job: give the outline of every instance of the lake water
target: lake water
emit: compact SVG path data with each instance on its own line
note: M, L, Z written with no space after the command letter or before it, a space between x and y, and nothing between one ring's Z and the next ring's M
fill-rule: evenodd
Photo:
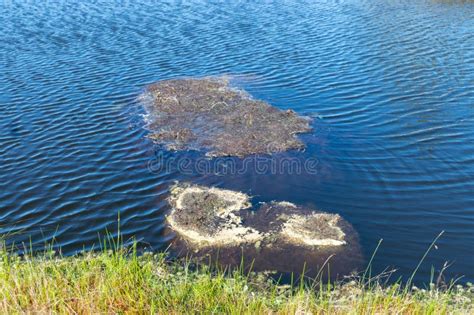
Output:
M398 270L397 276L409 276L435 236L446 231L422 265L416 279L428 282L432 265L438 271L447 260L451 265L445 273L448 278L464 275L463 281L474 280L474 1L392 1L388 0L296 1L236 1L232 3L212 1L96 1L92 3L67 1L3 1L0 5L0 233L10 233L9 240L18 243L32 241L36 247L54 238L67 254L98 243L98 234L115 231L118 211L125 239L134 236L145 246L162 251L171 240L164 233L168 186L177 180L240 190L255 196L255 201L285 200L341 214L358 230L365 255L369 257L380 239L384 240L373 263L377 273L391 266ZM274 105L313 118L314 132L302 137L308 148L303 152L290 152L273 157L277 162L286 157L298 162L312 161L310 170L260 170L251 162L244 172L226 172L194 152L166 152L146 139L145 112L137 98L147 84L170 77L228 75L238 87Z

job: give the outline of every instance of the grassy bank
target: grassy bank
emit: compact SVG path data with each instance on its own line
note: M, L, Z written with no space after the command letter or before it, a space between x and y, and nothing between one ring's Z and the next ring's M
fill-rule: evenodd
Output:
M20 257L9 254L7 250L1 250L0 277L0 313L30 312L37 313L161 313L165 314L186 313L228 313L267 314L272 312L289 314L310 312L314 314L383 313L423 314L456 313L474 313L474 288L470 286L450 286L443 288L430 287L426 289L408 290L399 285L382 286L378 280L357 280L330 286L318 282L286 286L274 284L261 275L248 274L238 271L226 275L222 272L212 272L205 266L192 268L187 264L166 262L163 255L147 254L139 256L132 250L88 252L76 257L62 257L49 251L40 255Z

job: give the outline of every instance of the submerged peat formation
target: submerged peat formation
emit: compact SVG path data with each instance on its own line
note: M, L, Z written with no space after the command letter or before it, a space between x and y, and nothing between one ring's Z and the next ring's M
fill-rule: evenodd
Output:
M170 229L178 234L171 247L182 256L191 254L198 258L212 258L224 265L238 266L241 262L242 254L254 270L261 271L269 270L287 273L294 272L299 274L305 267L308 274L315 273L330 258L332 276L346 274L356 269L362 260L357 234L351 225L337 214L331 214L295 205L289 202L277 202L261 203L256 207L252 206L249 195L234 191L188 184L178 184L172 188L169 200L171 211L167 217Z
M208 156L234 156L241 157L253 154L264 154L304 148L304 144L297 138L295 134L307 132L311 130L308 119L299 116L292 110L282 111L261 100L255 100L243 91L231 88L227 80L223 78L203 78L201 79L176 79L160 81L148 87L142 97L147 107L152 133L149 137L157 143L165 145L168 150L204 150Z

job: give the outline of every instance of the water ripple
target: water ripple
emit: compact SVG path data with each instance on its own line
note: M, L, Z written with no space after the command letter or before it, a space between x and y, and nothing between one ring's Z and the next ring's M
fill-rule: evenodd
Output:
M375 266L378 271L391 264L399 268L401 275L409 275L434 236L442 230L448 231L418 277L427 281L431 264L439 268L445 260L455 260L450 276L464 274L467 280L473 280L474 214L474 8L473 2L453 1L313 1L257 4L251 1L225 2L125 1L119 7L115 1L103 0L93 2L7 1L0 4L0 105L0 211L0 233L17 232L11 241L33 241L36 247L55 237L66 253L97 244L97 233L116 232L116 219L120 211L126 239L133 236L154 249L165 249L171 237L163 233L168 187L175 180L187 180L241 190L256 195L256 200L284 199L340 213L355 225L368 256L380 238L386 240ZM315 119L313 134L303 138L309 147L303 152L287 154L302 161L312 158L318 159L318 174L259 174L250 169L247 173L224 176L217 174L184 173L173 167L158 170L149 168L174 159L201 159L195 152L163 152L146 139L143 117L145 113L137 99L146 84L178 76L230 75L237 86L278 107L289 108Z

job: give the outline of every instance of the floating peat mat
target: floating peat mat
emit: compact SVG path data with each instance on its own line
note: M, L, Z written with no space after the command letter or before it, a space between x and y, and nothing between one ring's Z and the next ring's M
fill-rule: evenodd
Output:
M280 110L263 101L253 99L244 91L231 88L228 81L224 78L206 78L194 79L176 79L160 81L148 86L142 97L148 112L149 127L151 131L149 137L157 143L165 145L169 150L198 150L205 151L208 156L233 156L242 157L253 154L264 154L304 148L303 142L297 138L297 134L311 131L309 120L297 115L293 110Z
M353 227L339 215L319 211L295 205L288 202L275 202L261 203L253 207L249 196L243 193L234 191L188 184L177 184L171 190L169 201L171 209L167 217L169 231L175 235L171 245L172 253L178 256L192 256L199 260L214 261L224 266L240 266L243 260L245 267L256 271L273 271L284 274L300 273L304 270L307 275L314 276L324 267L328 269L332 278L342 275L346 275L358 269L363 260L357 234Z

